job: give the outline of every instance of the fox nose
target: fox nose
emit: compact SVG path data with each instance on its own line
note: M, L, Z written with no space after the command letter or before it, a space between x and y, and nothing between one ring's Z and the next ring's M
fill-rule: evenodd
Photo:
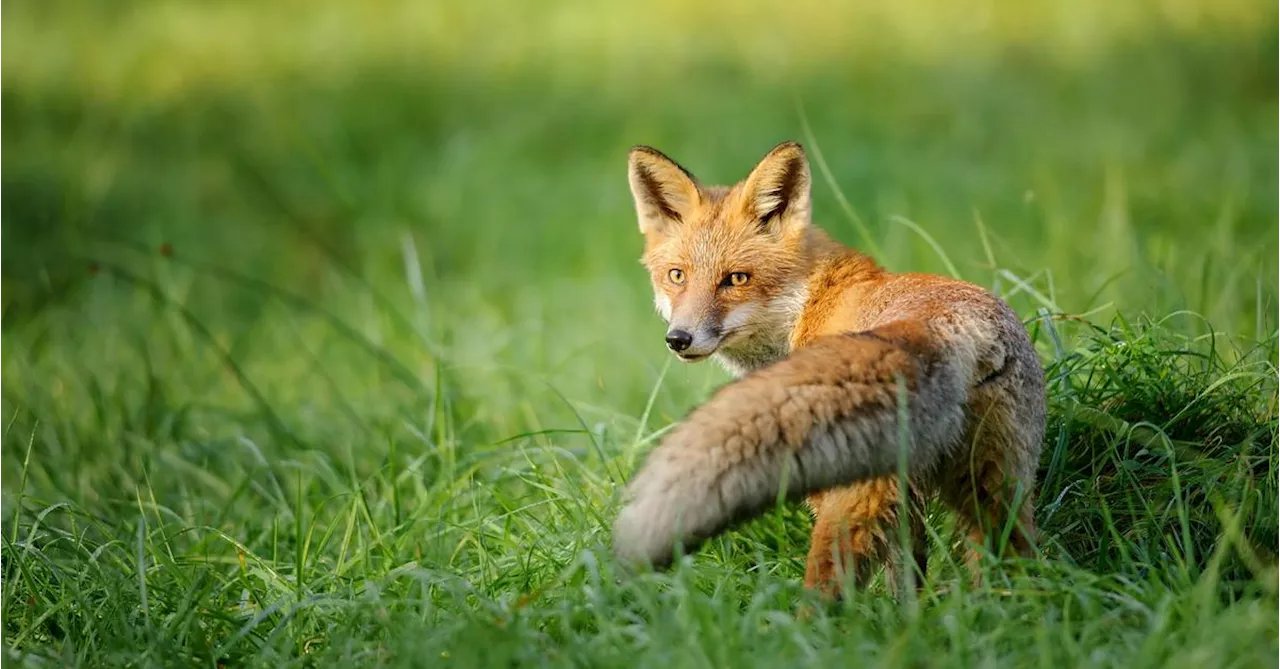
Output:
M665 341L670 349L677 352L686 350L692 343L693 339L693 335L686 331L677 329L669 331L666 335Z

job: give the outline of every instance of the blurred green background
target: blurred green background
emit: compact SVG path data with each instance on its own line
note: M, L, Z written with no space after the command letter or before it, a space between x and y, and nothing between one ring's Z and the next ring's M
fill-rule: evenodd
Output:
M625 151L636 142L659 146L707 182L734 182L778 140L805 140L815 159L815 221L895 270L954 272L1005 294L1028 319L1041 307L1105 322L1115 313L1166 318L1177 328L1262 338L1274 328L1276 303L1276 12L1263 2L795 2L782 3L398 2L23 2L6 4L3 28L3 312L6 403L47 408L51 420L85 421L85 405L144 403L156 390L204 430L240 434L265 403L296 431L332 436L336 424L362 431L372 416L419 414L431 385L440 384L460 425L493 439L534 428L639 415L668 357L639 258L640 243L625 177ZM714 365L678 366L655 408L668 420L727 377ZM366 351L371 345L402 368L396 372ZM195 416L240 411L240 422ZM189 319L208 332L214 345L191 332ZM225 359L234 360L245 379L227 375Z
M639 257L642 247L624 174L627 148L655 145L709 183L737 181L774 143L798 138L814 159L816 223L896 270L953 273L1002 293L1029 320L1042 309L1102 323L1147 316L1186 334L1225 333L1225 341L1247 348L1275 333L1277 303L1277 13L1274 3L1252 0L783 2L359 1L17 0L3 9L3 473L7 520L17 486L47 502L68 500L104 518L103 537L131 537L142 494L191 527L213 524L262 552L276 522L298 517L259 466L302 488L319 524L347 522L321 500L391 463L417 473L371 495L376 525L443 542L436 556L501 580L529 534L492 556L400 524L402 503L416 508L420 522L490 527L488 509L542 487L470 488L472 510L453 508L474 463L495 453L520 458L509 436L583 458L593 448L608 452L540 485L583 491L583 506L560 536L567 545L605 526L602 508L624 471L612 460L728 378L718 367L671 364ZM422 556L416 538L395 557ZM530 438L541 429L584 432ZM343 562L330 546L317 559Z
M1219 330L1258 337L1274 324L1276 298L1276 13L1268 3L1232 1L783 3L275 2L14 2L4 13L3 292L6 342L35 320L58 338L85 336L83 361L141 327L131 286L91 277L87 261L121 254L124 242L172 246L175 257L251 275L323 306L416 363L442 359L490 378L475 383L486 421L511 413L510 376L545 375L577 399L604 385L608 405L635 412L665 355L644 275L636 263L640 247L624 175L625 151L636 142L659 146L707 181L736 181L774 142L800 138L825 159L830 178L815 164L816 220L841 239L875 252L894 270L948 271L1005 291L1018 276L1029 286L1010 297L1028 318L1036 306L1099 316L1193 310ZM254 364L286 366L272 377L293 388L307 372L294 339L317 354L330 334L279 329L264 294L156 256L140 268ZM389 309L406 316L418 338L372 316ZM712 384L724 379L709 365L677 372ZM176 344L159 335L147 342L157 356ZM944 250L950 265L908 223L915 223ZM35 362L6 356L6 369Z

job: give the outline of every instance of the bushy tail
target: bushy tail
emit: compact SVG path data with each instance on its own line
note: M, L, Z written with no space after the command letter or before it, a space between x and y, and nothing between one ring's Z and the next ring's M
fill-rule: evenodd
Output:
M763 512L784 492L790 500L836 486L896 472L903 442L899 415L905 407L907 462L911 472L926 468L960 440L968 384L974 363L972 351L952 340L944 350L937 333L918 321L902 321L868 332L822 337L774 364L723 387L679 424L650 455L628 487L628 501L614 524L614 552L621 560L663 566L672 561L677 545L689 550L733 524ZM901 405L899 387L905 387L906 406Z

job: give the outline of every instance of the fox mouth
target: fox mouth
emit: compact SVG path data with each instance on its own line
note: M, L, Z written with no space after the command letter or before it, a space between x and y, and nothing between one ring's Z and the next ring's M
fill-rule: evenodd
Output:
M710 347L695 352L685 351L672 351L682 362L690 363L697 362L710 357L717 352L733 346L743 340L746 333L743 328L736 328L728 331L721 332L714 342Z
M703 349L699 349L696 353L689 350L676 350L676 356L682 362L697 362L701 359L712 357L714 353L731 345L739 340L742 333L741 329L727 331L719 335L715 342L707 348Z

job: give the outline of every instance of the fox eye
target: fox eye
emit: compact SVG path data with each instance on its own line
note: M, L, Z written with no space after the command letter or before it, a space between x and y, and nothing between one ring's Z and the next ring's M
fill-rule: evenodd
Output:
M750 280L750 275L743 272L735 272L730 274L729 274L725 282L729 286L737 287L745 285Z
M684 283L685 277L683 270L677 268L673 268L668 273L669 280L673 283L679 285Z

